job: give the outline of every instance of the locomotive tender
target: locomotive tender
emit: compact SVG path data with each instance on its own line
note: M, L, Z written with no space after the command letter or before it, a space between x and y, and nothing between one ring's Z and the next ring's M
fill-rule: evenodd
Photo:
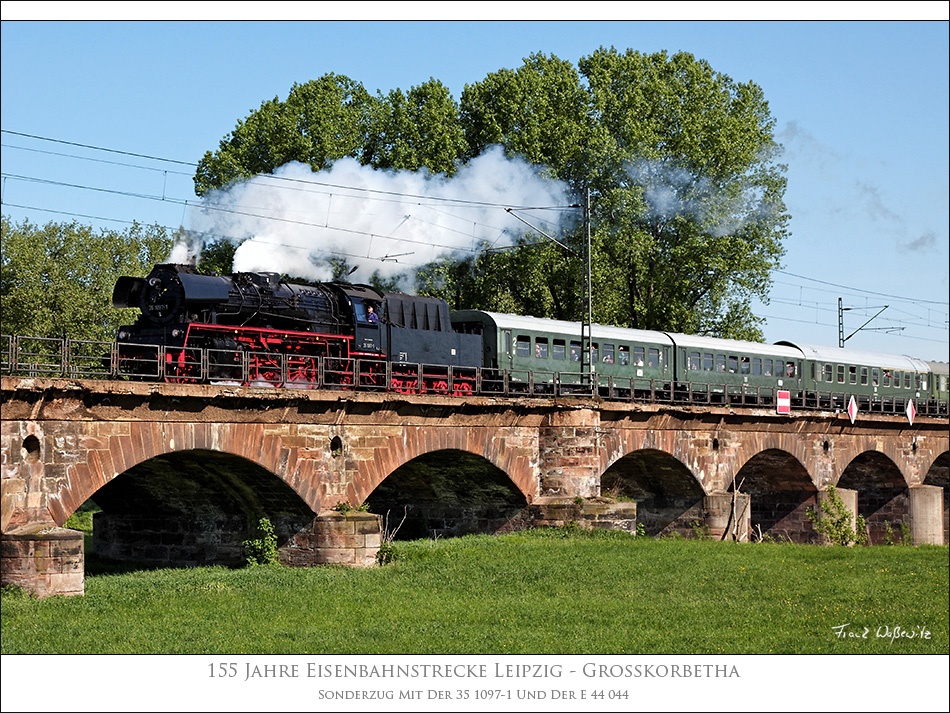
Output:
M366 387L408 392L569 394L592 390L581 371L581 327L578 323L469 310L450 313L445 301L345 283L292 284L273 273L239 273L225 277L199 274L193 266L160 264L146 278L122 277L116 283L112 304L141 310L136 323L120 328L117 338L118 365L123 374L179 381L205 380L293 387ZM774 345L596 325L591 325L592 380L600 396L746 405L773 405L778 391L789 391L793 407L845 409L852 394L862 411L887 410L900 414L912 399L922 412L947 415L949 365L901 356L780 341Z

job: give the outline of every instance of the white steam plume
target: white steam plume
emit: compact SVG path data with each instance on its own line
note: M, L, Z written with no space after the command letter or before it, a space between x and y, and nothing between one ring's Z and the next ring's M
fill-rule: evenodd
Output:
M270 271L322 281L332 277L326 260L339 257L359 270L356 281L366 281L376 269L383 278L409 273L428 262L452 254L469 254L482 240L497 246L509 245L528 228L504 207L563 206L569 202L567 184L541 177L536 169L521 159L508 159L497 145L458 170L453 177L425 172L378 170L345 157L326 170L314 172L306 164L289 163L272 172L208 194L190 216L190 229L207 241L224 238L240 243L234 258L234 271ZM557 222L566 212L548 210L519 213L549 233L561 230ZM185 257L196 252L193 246L176 245L172 255Z

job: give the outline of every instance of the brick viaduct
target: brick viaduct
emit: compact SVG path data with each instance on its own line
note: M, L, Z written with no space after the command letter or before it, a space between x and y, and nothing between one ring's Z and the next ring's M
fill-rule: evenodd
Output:
M242 562L241 546L262 516L275 522L282 561L300 566L326 562L371 565L380 543L380 532L408 512L420 534L493 531L576 520L585 526L635 528L638 523L648 535L701 533L743 540L759 536L807 542L819 540L807 515L834 484L851 511L865 516L873 543L909 530L916 544L946 544L948 536L948 420L861 414L853 426L845 413L805 412L781 416L769 410L678 406L569 399L457 397L84 380L2 377L2 491L3 579L43 595L84 591L82 534L63 527L68 517L91 497L100 508L94 527L95 552L114 558L185 565ZM358 511L340 513L338 502L356 506L366 502L378 513L396 514L392 521Z

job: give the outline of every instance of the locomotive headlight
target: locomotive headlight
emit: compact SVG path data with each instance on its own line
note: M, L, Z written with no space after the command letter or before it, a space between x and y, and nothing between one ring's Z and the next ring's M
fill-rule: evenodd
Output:
M118 336L119 340L126 340L129 336L128 332L124 331L119 331Z
M173 329L172 332L172 336L176 338L180 337L182 333L180 329Z

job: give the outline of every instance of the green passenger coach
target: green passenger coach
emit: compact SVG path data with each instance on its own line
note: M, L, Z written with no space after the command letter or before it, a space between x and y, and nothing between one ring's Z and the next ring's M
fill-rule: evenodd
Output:
M483 338L483 367L510 372L512 380L539 385L557 382L560 389L579 383L582 372L582 340L579 323L472 310L452 312L453 327L458 331L481 334ZM591 369L602 388L624 392L659 390L668 392L672 379L673 341L662 333L598 325L591 326Z

